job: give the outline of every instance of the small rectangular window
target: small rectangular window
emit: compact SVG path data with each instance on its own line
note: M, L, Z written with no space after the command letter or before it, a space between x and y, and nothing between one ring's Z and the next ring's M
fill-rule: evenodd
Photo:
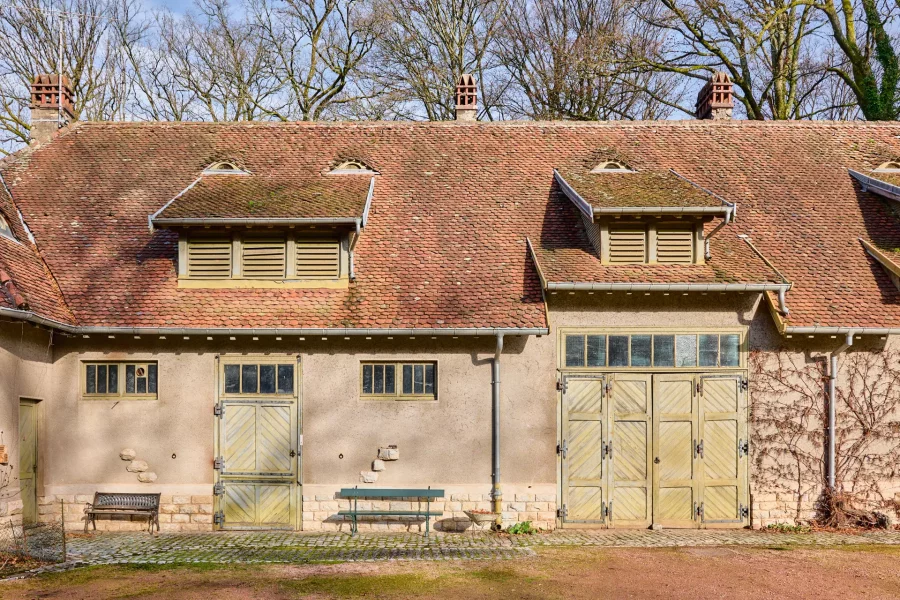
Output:
M727 367L737 367L740 363L740 335L736 334L720 335L720 366Z
M436 399L437 392L436 369L436 363L362 363L361 368L361 396L383 399ZM397 382L398 371L400 376L400 383Z
M246 278L281 280L285 278L286 256L287 248L285 238L278 236L270 237L245 237L242 242L242 250L241 273Z
M294 365L290 364L282 364L277 366L278 380L277 390L279 394L294 394Z
M246 395L294 395L294 364L267 362L265 363L227 363L223 365L223 373L224 377L223 390L225 394Z
M631 367L641 367L650 366L651 362L651 335L633 335L631 338Z
M241 394L255 394L258 390L258 369L259 365L255 364L244 364L241 368Z
M107 398L126 398L130 396L140 396L144 397L157 395L157 363L117 363L85 363L84 368L84 384L83 391L85 396L101 396Z
M692 367L697 365L697 335L676 335L676 367Z
M565 340L565 345L566 367L582 367L585 363L585 337L581 335L568 335Z
M609 366L614 367L627 367L629 363L629 336L625 335L623 336L609 336Z
M231 394L235 394L239 393L240 387L240 365L234 364L229 364L224 366L225 384L225 393Z
M262 364L259 368L259 390L261 394L274 394L276 390L276 365L268 364Z
M654 347L653 351L654 357L654 366L659 367L673 367L675 363L675 337L672 335L654 335Z
M613 264L639 264L647 262L646 227L641 225L609 227L609 262Z
M719 340L719 335L699 335L699 366L718 366Z
M587 366L592 367L601 367L606 365L606 336L602 335L589 335L587 338Z

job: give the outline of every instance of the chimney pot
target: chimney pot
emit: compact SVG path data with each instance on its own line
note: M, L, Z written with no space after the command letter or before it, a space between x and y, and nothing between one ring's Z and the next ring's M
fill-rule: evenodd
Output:
M31 86L31 142L38 144L46 143L53 138L59 129L74 120L73 96L69 80L66 76L62 75L62 85L60 85L60 76L56 74L40 74L35 77Z
M696 118L703 120L727 120L732 118L733 110L733 85L727 73L717 70L703 87L698 94L696 105Z
M457 121L477 121L477 87L474 78L471 74L462 74L457 81L455 99L455 116Z

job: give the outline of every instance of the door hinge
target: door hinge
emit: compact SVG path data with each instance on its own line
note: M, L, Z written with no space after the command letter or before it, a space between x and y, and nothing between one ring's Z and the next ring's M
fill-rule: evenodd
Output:
M613 501L610 501L607 506L606 511L606 515L609 520L612 520L613 516Z
M216 457L214 461L214 470L223 471L225 468L225 463L224 458L220 456L221 457Z
M556 387L557 391L560 391L564 393L566 392L567 384L565 380L566 379L561 379L556 382Z
M567 517L567 508L565 504L563 504L562 507L557 509L557 517L562 519L566 519Z
M742 391L747 391L749 386L749 383L748 379L742 379L740 382L740 387Z
M220 496L224 495L225 491L225 487L223 482L218 482L214 485L213 494L216 496Z
M749 440L738 439L738 457L740 458L746 455L749 455Z
M567 441L563 439L562 443L557 445L557 454L561 456L563 459L567 459Z
M743 518L748 518L749 516L749 507L745 506L742 503L740 506L740 516L743 520Z
M213 520L215 525L220 526L224 524L225 520L224 512L223 511L219 511L215 513Z
M220 403L217 403L214 407L214 416L221 417L225 416L224 415L224 405Z

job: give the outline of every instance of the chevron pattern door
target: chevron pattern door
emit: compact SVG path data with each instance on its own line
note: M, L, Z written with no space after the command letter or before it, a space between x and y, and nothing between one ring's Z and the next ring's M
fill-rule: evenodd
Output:
M654 433L653 437L654 455L654 522L667 527L696 527L698 523L696 511L699 506L699 485L698 458L696 447L699 442L698 429L698 413L695 389L695 376L688 374L654 375L653 382L654 406Z
M562 516L564 522L588 525L605 524L607 503L604 447L606 442L606 414L603 378L568 376L564 379L562 437L560 448L563 487L562 492L564 510Z
M652 437L650 413L651 409L651 375L634 373L612 375L608 400L610 420L610 431L608 449L610 486L609 521L611 527L645 527L651 524L652 489L651 480L651 443Z

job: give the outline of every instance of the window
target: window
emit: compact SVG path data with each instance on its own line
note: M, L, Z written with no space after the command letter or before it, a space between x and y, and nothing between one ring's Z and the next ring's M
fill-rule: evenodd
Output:
M105 363L89 362L83 365L84 378L83 393L84 397L101 398L127 398L132 397L154 399L158 396L158 367L156 362L109 362Z
M635 171L620 161L612 160L608 160L596 166L591 172L594 173L631 173Z
M376 174L377 172L361 161L357 160L346 160L334 167L330 172L330 174Z
M402 400L437 400L437 370L436 363L430 362L416 363L362 363L361 368L361 398L368 398Z
M657 368L739 367L741 355L741 334L660 334L566 335L564 342L565 367Z
M880 172L896 172L900 171L900 161L889 161L882 164L873 171Z
M695 262L695 229L693 224L657 224L650 226L639 224L619 224L611 225L607 228L608 254L604 261L610 264L646 264L650 263L669 264L691 264Z
M11 239L16 240L15 236L12 231L10 227L8 222L2 214L0 214L0 236L6 237Z
M183 265L180 269L180 278L214 280L236 279L281 281L286 280L312 280L339 279L342 275L342 242L339 237L272 234L236 234L194 235L186 238L181 246Z
M225 362L223 370L223 386L225 394L234 395L295 395L295 363L291 362L255 363L233 363Z
M249 172L238 167L236 163L232 161L218 161L208 166L202 173L204 175L248 175Z

